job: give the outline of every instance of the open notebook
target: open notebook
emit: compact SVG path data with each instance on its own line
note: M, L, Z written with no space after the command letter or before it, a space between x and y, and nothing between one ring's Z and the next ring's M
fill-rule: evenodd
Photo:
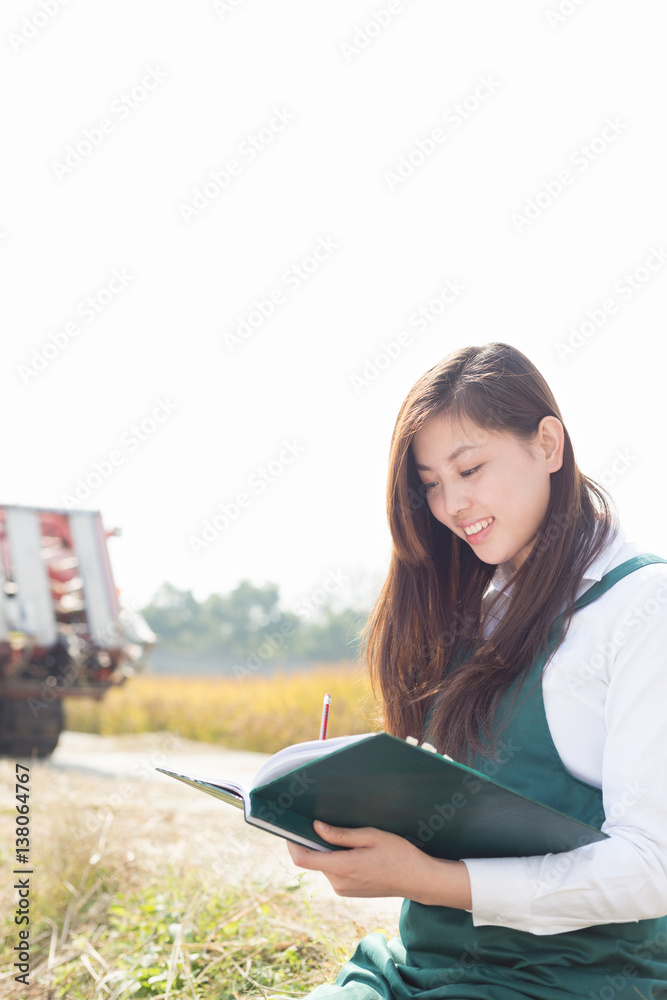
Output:
M495 779L437 753L383 732L293 744L272 756L258 772L249 790L234 782L177 773L163 768L156 769L243 810L246 822L284 838L318 850L346 849L330 846L315 833L311 822L316 818L337 826L352 827L371 826L403 836L432 856L450 859L539 855L565 851L607 838L600 830L507 787Z

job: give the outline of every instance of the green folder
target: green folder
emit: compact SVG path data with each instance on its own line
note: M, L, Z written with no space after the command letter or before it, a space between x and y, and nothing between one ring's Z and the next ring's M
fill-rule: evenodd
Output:
M243 809L247 822L288 839L319 850L346 849L334 847L316 835L311 822L316 818L341 827L372 826L404 837L429 854L444 859L541 855L566 851L607 838L600 830L541 803L472 768L383 732L351 738L297 744L275 755L259 773L250 792L232 782L215 782L158 768L158 770ZM263 783L262 772L271 771L273 761L288 767L292 750L310 759Z

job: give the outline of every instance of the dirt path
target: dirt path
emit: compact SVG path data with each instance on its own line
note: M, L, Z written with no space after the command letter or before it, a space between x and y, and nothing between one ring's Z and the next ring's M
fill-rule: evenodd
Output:
M275 888L297 884L300 880L283 840L246 825L240 812L154 771L157 766L248 783L269 755L224 749L163 734L107 737L66 732L50 761L30 764L31 795L34 806L45 817L65 813L70 836L85 835L95 842L99 853L110 840L127 845L128 857L141 858L159 871L164 862L186 859L207 870L212 878L246 885L258 878ZM396 932L400 899L341 899L321 874L308 872L303 881L312 897L312 911L351 920L366 932L381 929L391 934ZM7 815L13 804L14 763L4 758L0 762L2 812ZM34 843L34 864L39 865L39 836ZM42 818L42 831L48 829Z

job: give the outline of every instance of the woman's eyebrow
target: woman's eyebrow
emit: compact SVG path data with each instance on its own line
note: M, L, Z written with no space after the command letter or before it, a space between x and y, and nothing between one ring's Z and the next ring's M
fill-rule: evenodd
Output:
M450 463L456 459L462 452L482 447L482 444L464 444L456 448L446 460L446 463ZM432 471L431 467L423 465L416 464L416 469L423 471Z

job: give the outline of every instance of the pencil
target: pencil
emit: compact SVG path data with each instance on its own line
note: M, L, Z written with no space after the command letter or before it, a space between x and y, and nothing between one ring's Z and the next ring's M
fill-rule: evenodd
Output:
M327 693L324 695L319 739L322 740L326 738L328 724L328 720L331 701L331 695Z

